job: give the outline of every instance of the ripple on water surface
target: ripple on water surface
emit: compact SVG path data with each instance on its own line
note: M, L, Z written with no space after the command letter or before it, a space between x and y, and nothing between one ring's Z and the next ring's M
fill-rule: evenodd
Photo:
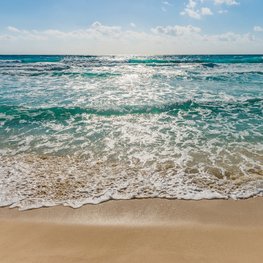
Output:
M149 198L155 197L189 199L218 198L245 198L262 194L263 186L263 62L263 56L176 56L142 57L50 56L0 56L0 206L11 205L24 209L61 204L77 207L87 203L97 203L112 199Z

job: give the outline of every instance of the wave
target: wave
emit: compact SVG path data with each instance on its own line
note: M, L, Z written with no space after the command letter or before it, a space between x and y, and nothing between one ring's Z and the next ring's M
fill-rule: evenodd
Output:
M262 114L263 99L257 98L243 101L229 102L197 102L190 100L186 101L153 106L147 105L142 106L128 105L118 107L106 108L89 108L75 107L69 108L61 107L39 108L30 108L4 105L0 106L0 114L1 112L0 121L7 121L7 123L21 121L43 121L58 120L62 121L69 118L84 115L82 114L103 116L107 117L128 115L157 114L166 113L172 115L178 114L179 111L186 111L198 109L205 109L215 113L224 113L226 109L234 111L239 110L246 109L250 106L254 114Z
M206 159L198 160L191 166L184 165L180 167L177 159L171 157L167 160L159 160L151 164L147 164L137 159L128 162L97 159L93 162L72 156L55 156L31 154L24 154L20 155L4 157L0 155L1 182L0 187L0 206L18 207L22 210L59 205L63 205L78 208L85 204L96 204L110 200L152 198L184 199L189 200L214 199L242 199L262 195L263 189L262 171L261 167L246 168L245 170L249 175L244 176L244 166L242 169L236 165L228 168L223 163L221 167L211 167ZM239 156L239 149L231 149L235 155Z
M0 59L0 64L11 63L22 63L22 61L20 60L8 59L4 60L6 59Z
M64 57L65 56L49 55L50 56L42 55L0 55L0 62L11 63L29 63L48 62L60 62Z
M52 76L78 76L90 78L104 78L111 77L120 76L122 75L118 73L102 72L87 72L83 73L77 72L56 72L52 73Z
M143 59L137 58L139 59L131 59L127 61L130 64L166 64L185 64L190 63L192 64L199 63L201 64L207 61L203 60L205 61L202 60L189 58L190 59L163 59L159 58L151 59ZM213 63L206 63L208 64L204 64L204 66L208 65L216 65Z
M213 55L211 56L170 56L168 57L164 56L154 57L140 58L136 58L128 60L128 63L133 64L173 64L192 63L203 64L203 66L208 67L214 67L218 65L216 64L228 64L247 63L251 64L252 63L263 63L263 57L261 56L230 56L232 55L226 56L222 55L222 56Z
M118 73L102 72L87 72L83 73L77 72L63 72L64 68L62 66L61 68L57 67L53 67L51 68L44 69L42 70L36 69L25 71L20 71L22 72L17 71L5 72L0 72L1 75L21 76L35 77L40 76L57 77L61 77L65 76L70 77L74 77L93 78L104 78L117 77L122 75Z
M93 65L97 64L101 66L102 65L110 65L127 63L130 64L142 64L157 65L189 63L193 63L204 64L205 67L213 67L217 64L253 63L263 63L263 56L261 55L198 55L180 55L162 56L140 57L134 57L130 58L111 56L61 56L53 55L55 56L33 55L0 55L0 62L4 61L8 63L20 63L27 64L25 63L54 62L59 62L67 64L73 64L78 63L78 65L85 64L87 63Z

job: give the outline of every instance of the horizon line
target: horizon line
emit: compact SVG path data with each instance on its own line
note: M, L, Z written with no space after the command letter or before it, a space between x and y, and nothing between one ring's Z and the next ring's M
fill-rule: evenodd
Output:
M235 56L240 56L244 55L251 56L263 56L263 53L185 53L177 54L179 53L163 54L115 54L68 54L64 53L60 54L36 53L37 54L23 53L11 53L1 54L0 52L0 56L88 56L92 57L107 56L120 56L118 57L125 56Z

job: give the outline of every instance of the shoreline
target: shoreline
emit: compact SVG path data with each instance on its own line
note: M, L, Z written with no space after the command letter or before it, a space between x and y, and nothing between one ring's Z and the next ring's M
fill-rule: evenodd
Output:
M60 206L23 211L7 208L0 208L0 257L2 263L19 262L24 263L43 262L62 263L75 262L158 262L193 262L197 263L212 262L253 262L258 263L262 262L263 254L262 248L263 240L263 206L262 197L245 200L213 200L191 201L158 199L115 201L111 201L96 205L87 205L78 209Z
M0 207L0 220L15 220L27 222L38 222L47 223L91 225L130 225L131 223L135 225L149 225L150 223L155 226L162 225L172 225L179 222L223 224L224 225L235 225L238 218L238 224L245 225L250 222L263 227L263 197L254 197L252 198L235 200L231 199L193 200L185 200L157 198L119 200L112 200L97 204L86 204L79 208L73 208L69 206L56 205L56 206L35 208L27 210L18 210L20 208ZM262 222L257 220L262 217Z
M6 206L17 207L22 210L58 205L68 205L76 209L87 204L97 204L112 200L119 200L151 198L157 197L171 199L187 200L240 199L244 199L262 195L263 184L262 177L262 171L260 167L251 168L246 176L240 173L238 166L223 170L218 167L214 167L205 162L197 169L196 164L191 164L181 167L174 158L153 162L146 165L138 158L132 157L130 161L125 162L96 159L94 163L77 157L27 154L20 154L13 156L0 156L1 183L0 188L0 206ZM255 163L260 162L260 157L253 159ZM200 161L200 155L195 162Z

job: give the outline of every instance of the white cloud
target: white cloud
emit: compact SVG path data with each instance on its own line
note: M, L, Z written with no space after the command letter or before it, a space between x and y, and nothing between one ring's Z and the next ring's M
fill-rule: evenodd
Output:
M121 27L115 26L108 26L104 25L97 21L98 22L94 22L88 30L89 31L104 35L117 36L121 33Z
M179 14L184 15L186 15L192 18L196 19L200 19L201 17L201 15L195 10L187 8L184 8L186 9Z
M225 4L230 6L233 5L237 5L240 3L235 0L214 0L214 3L218 5Z
M259 26L254 26L253 30L256 32L263 32L263 27Z
M252 34L236 34L231 32L215 35L207 35L202 32L201 28L190 25L181 25L159 26L153 28L148 32L133 28L126 30L118 26L105 25L99 22L95 22L88 27L70 31L63 31L55 29L39 30L33 30L21 29L14 27L8 27L6 34L0 36L0 53L25 54L88 54L95 55L118 54L142 54L146 55L153 54L191 54L195 53L199 54L206 53L263 53L263 39L259 35L255 38Z
M254 37L250 34L238 34L231 32L227 32L222 34L210 36L210 41L213 37L216 40L224 42L228 42L237 43L244 41L244 40L250 42L250 41L254 41Z
M179 14L184 15L186 15L192 18L197 19L201 19L202 16L213 15L213 13L210 8L206 7L202 7L199 9L197 5L198 4L197 0L188 0L188 4L187 2L185 9ZM204 2L201 0L201 4L202 3Z
M188 0L190 1L188 2L187 7L191 9L195 9L196 5L197 5L196 1L192 0Z
M218 6L224 6L222 7L231 6L235 6L241 4L235 0L188 0L183 11L179 13L182 15L185 15L195 19L200 19L204 16L210 16L214 14L215 13L223 14L228 12L228 10L226 9L222 9L218 11L218 7L216 8L217 7L212 8L211 3L213 3ZM206 3L209 4L210 1L210 3L209 7L205 6Z
M195 27L191 25L183 26L176 25L174 26L158 26L154 28L151 29L152 32L156 34L161 34L179 36L188 35L196 33L200 33L201 32L201 28Z
M166 1L163 1L162 4L165 5L169 6L173 6L170 2Z
M132 22L131 21L130 26L133 28L137 27L136 26L136 24Z
M17 28L12 26L8 26L7 29L11 32L17 32L15 33L19 32L19 28L18 30Z
M204 7L202 7L200 12L202 12L200 13L204 16L205 15L213 15L213 14L210 8Z
M184 15L186 15L192 18L196 19L200 19L201 17L198 11L197 9L196 11L196 5L197 5L196 1L192 0L189 0L184 10L179 14Z

